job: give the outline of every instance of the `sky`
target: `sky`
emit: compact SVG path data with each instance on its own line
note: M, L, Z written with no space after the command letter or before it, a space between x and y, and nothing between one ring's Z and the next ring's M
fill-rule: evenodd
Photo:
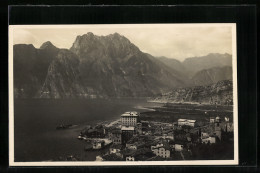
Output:
M154 56L163 56L176 59L182 61L186 58L200 56L204 56L210 53L220 53L222 54L227 53L232 54L232 29L231 25L223 24L156 24L152 24L148 25L63 25L51 25L43 26L39 25L33 26L14 26L13 33L13 44L32 44L38 49L44 42L49 41L59 48L70 48L78 35L82 35L91 32L96 35L104 35L112 34L116 32L126 37L142 51L150 54Z

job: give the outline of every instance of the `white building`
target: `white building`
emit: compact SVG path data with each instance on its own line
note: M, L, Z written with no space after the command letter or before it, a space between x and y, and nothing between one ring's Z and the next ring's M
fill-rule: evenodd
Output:
M216 137L210 136L206 138L202 138L202 143L206 143L207 144L208 143L213 144L211 143L216 143Z
M93 149L100 149L104 147L105 143L104 141L95 141L93 144Z
M175 151L182 151L184 147L182 144L175 144L174 149L175 147Z
M103 161L103 160L102 156L98 156L100 155L96 156L96 161Z
M215 118L214 117L210 117L210 123L214 123L215 122Z
M136 126L136 125L138 121L139 116L137 112L125 112L125 113L121 115L121 125L126 126Z
M132 156L128 156L127 158L126 156L126 161L135 161L135 158Z
M192 127L194 127L196 123L196 120L182 119L178 119L178 126L183 126L184 125Z
M170 149L171 148L162 146L158 148L156 148L152 150L155 155L156 153L156 156L159 156L165 158L169 158L170 156Z

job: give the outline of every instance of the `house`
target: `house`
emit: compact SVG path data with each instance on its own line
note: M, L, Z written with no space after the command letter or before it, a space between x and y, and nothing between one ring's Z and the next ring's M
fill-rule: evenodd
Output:
M210 123L214 123L215 122L215 118L214 117L210 117Z
M225 121L228 122L229 122L229 118L227 117L225 117Z
M122 145L116 145L114 144L110 147L109 152L110 154L114 154L113 153L121 156L121 154L120 153L123 147Z
M184 145L182 144L177 144L177 142L174 146L175 151L182 151L184 147Z
M151 148L152 151L157 148L162 147L163 147L163 143L157 143L156 145L152 145Z
M164 146L160 146L157 148L153 148L153 150L152 150L155 155L158 156L165 158L169 158L171 155L170 149L171 150L170 146L166 145L162 145Z
M210 135L206 132L201 132L201 139L208 138L209 136Z
M103 138L105 136L104 131L103 129L90 129L86 130L84 135L89 138Z
M121 125L126 126L136 126L137 122L138 122L139 114L136 112L125 112L125 113L121 115Z
M126 143L126 148L130 149L134 149L135 150L139 149L143 147L145 143L143 142L136 142L132 143Z
M207 143L213 144L211 143L216 143L216 137L214 136L208 136L210 137L202 138L202 143L208 144Z
M109 132L108 133L109 140L110 140L115 144L121 144L122 143L122 139L121 130L117 129L114 129Z
M135 158L132 156L128 156L127 158L126 156L126 161L135 161Z
M215 122L220 123L221 121L221 119L218 115L215 120Z
M104 147L105 145L105 141L101 140L103 141L94 141L92 147L93 145L93 149L100 149Z
M97 157L96 155L96 160L94 161L103 161L103 160L102 156L98 155Z

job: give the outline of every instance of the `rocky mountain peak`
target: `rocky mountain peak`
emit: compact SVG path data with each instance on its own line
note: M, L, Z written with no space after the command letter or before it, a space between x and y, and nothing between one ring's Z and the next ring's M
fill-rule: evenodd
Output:
M100 36L94 35L94 34L89 32L89 33L77 37L70 50L80 57L82 59L88 58L89 59L93 59L105 57L117 58L121 58L125 57L129 55L133 55L141 52L140 51L140 50L125 37L121 35L118 33L111 34L106 36Z
M47 41L43 43L40 47L40 49L54 49L55 48L56 50L56 47L49 41Z

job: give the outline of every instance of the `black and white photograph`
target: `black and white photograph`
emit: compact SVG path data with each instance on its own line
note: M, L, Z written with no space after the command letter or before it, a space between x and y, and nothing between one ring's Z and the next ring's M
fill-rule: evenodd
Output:
M236 39L236 23L204 23L190 24L103 24L81 25L9 25L9 165L14 166L75 166L130 165L237 165L239 156L238 149L237 70Z

